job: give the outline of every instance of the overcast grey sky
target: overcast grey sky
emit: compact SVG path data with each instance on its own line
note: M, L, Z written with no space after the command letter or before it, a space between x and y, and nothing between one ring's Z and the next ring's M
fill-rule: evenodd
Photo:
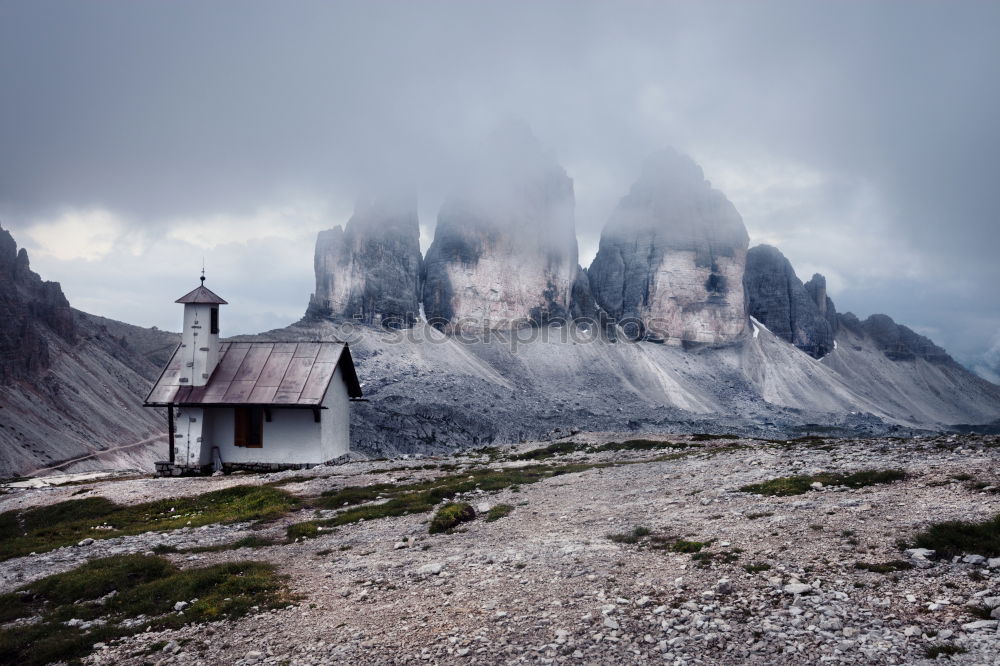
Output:
M837 307L863 316L882 311L934 338L961 360L986 372L987 358L1000 367L1000 219L996 202L1000 127L1000 2L422 2L0 1L0 220L31 253L35 269L61 283L74 306L130 322L176 329L181 318L172 300L194 286L204 253L211 286L231 302L224 323L229 334L285 325L302 315L312 287L312 246L317 230L346 222L358 191L375 183L407 184L420 194L423 245L429 245L438 206L490 130L503 118L525 120L574 178L582 263L590 264L602 226L650 152L669 144L691 155L740 210L755 242L770 242L782 248L805 280L815 271L826 273Z

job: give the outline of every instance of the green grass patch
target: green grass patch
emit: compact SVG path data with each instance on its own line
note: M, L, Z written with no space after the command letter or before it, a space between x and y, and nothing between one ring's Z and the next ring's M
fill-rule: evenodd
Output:
M514 507L507 504L497 504L491 508L487 513L485 519L486 522L492 522L507 516L513 511Z
M471 505L467 503L448 503L441 507L435 514L429 526L428 530L430 534L445 532L454 528L462 523L471 521L475 519L476 515L475 511Z
M678 553L697 553L702 550L705 546L710 545L710 542L703 542L683 540L678 540L670 546L670 551Z
M609 534L607 538L616 543L636 544L643 538L649 536L652 532L647 528L638 526L628 533L614 534Z
M858 570L864 570L876 573L885 574L913 569L914 565L906 561L900 560L895 560L881 563L869 563L857 561L853 567Z
M865 470L845 475L841 474L826 473L809 476L803 475L777 478L764 482L742 486L739 491L768 496L790 496L804 494L812 489L812 484L818 482L826 486L845 486L851 488L859 488L879 484L885 484L905 479L906 475L904 471L892 469L888 470Z
M479 490L491 492L533 483L561 475L585 471L590 469L609 466L605 464L569 464L559 466L537 465L500 470L478 469L464 473L407 484L394 485L380 484L373 486L347 488L336 491L338 500L343 497L383 496L389 498L386 502L364 504L347 509L328 519L308 521L288 527L288 539L315 536L325 528L363 521L428 512L443 501L450 500L460 494Z
M181 570L167 560L156 556L126 555L95 560L67 572L53 575L22 587L4 598L17 598L16 606L3 605L7 621L16 617L40 616L41 622L0 629L0 663L39 666L53 662L77 660L89 654L94 644L142 632L147 627L158 629L178 627L186 623L238 618L255 606L261 609L277 608L295 600L288 592L284 577L277 574L271 564L259 562L236 562L207 567ZM95 623L86 629L64 624L72 619ZM178 614L173 606L180 601L195 601ZM128 620L145 615L142 621L130 627Z
M70 500L47 506L0 513L0 560L73 545L86 538L101 539L161 530L167 530L218 523L270 519L283 515L297 504L297 499L283 491L269 486L236 486L195 496L173 498L132 505L119 505L101 497Z
M174 553L196 553L219 552L230 550L236 550L242 548L260 548L268 546L275 545L274 541L254 535L249 535L233 542L206 546L201 546L179 549L173 546L159 545L153 548L153 552L157 554Z
M744 566L744 570L751 574L756 574L765 571L769 570L772 568L770 564L766 563L752 563Z
M968 521L949 521L932 524L915 536L914 543L916 547L932 549L939 555L949 557L967 554L977 554L989 557L1000 557L1000 513L992 518L980 522Z

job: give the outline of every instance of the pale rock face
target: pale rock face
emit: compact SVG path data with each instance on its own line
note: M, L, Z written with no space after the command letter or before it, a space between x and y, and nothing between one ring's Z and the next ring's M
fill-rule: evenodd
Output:
M317 239L315 258L316 290L310 301L309 315L353 320L368 324L380 324L396 328L412 325L419 312L420 281L422 262L419 246L419 227L415 197L384 197L360 200L344 231L339 226L320 233Z
M691 159L670 150L652 155L645 164L642 175L618 205L602 234L598 253L588 272L595 300L613 319L626 326L639 326L644 332L674 343L690 342L718 344L732 342L746 333L747 319L742 280L749 237L740 217L731 203L705 180L702 171Z
M737 338L744 331L746 318L743 290L713 288L714 282L727 285L740 284L743 273L746 253L737 249L732 257L721 256L716 259L714 268L699 266L694 252L674 252L665 254L650 283L648 305L638 312L651 333L669 339L709 343L725 342Z
M569 318L573 289L578 273L572 182L563 169L547 154L527 128L516 124L500 131L489 146L489 166L472 173L441 208L434 240L425 257L424 307L429 321L445 331L517 328L529 324L544 324L554 318Z

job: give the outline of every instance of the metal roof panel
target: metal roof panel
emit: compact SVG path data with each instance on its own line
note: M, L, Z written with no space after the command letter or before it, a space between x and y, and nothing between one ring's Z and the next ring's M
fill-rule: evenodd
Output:
M346 344L329 342L285 343L277 342L236 342L220 344L220 359L206 386L194 387L179 382L184 366L185 348L178 347L145 402L151 406L175 404L212 406L217 405L262 404L273 406L315 406L320 404L338 367L344 368L342 375L351 397L359 397L361 392Z

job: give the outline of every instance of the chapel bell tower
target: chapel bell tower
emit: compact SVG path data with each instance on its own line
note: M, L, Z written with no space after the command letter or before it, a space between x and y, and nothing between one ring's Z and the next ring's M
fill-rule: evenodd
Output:
M184 305L184 315L180 355L183 362L180 383L196 387L205 386L219 360L219 306L228 303L203 285L206 278L202 273L200 286L175 301Z

